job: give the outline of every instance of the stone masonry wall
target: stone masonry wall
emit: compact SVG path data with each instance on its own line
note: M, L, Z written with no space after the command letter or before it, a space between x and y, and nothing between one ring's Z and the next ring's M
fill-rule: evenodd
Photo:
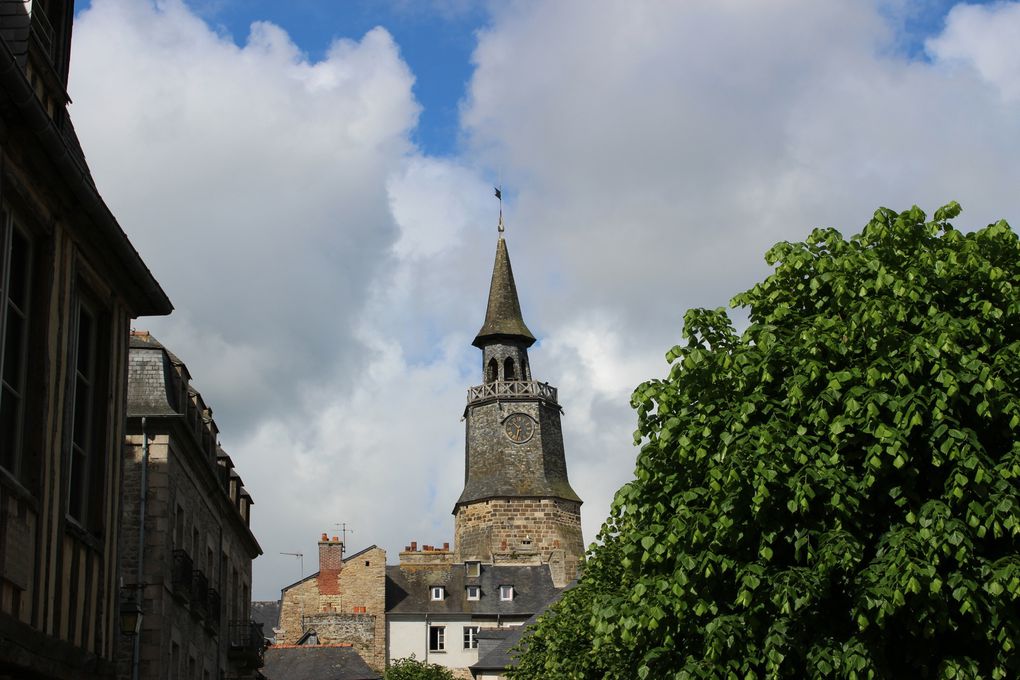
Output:
M580 504L559 499L515 498L498 498L460 506L456 514L456 546L461 560L478 559L485 562L505 562L516 554L522 557L537 554L542 562L547 562L559 551L563 551L564 577L568 583L576 576L578 564L584 553L580 519Z
M375 653L376 627L378 616L365 614L342 614L335 612L326 612L309 615L305 617L305 626L316 631L321 644L335 644L339 641L351 644L366 661L371 664Z
M385 667L385 551L374 547L343 561L341 570L324 569L315 576L284 590L281 603L280 624L282 631L277 639L280 644L296 644L306 630L315 629L321 644L349 643L355 646L368 664L378 671ZM327 558L326 566L332 566Z

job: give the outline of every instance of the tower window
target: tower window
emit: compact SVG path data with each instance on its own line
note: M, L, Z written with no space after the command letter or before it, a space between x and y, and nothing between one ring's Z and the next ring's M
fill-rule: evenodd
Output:
M515 364L513 358L507 357L504 363L504 380L509 381L513 381L517 379L515 373Z
M498 377L498 361L493 357L488 363L486 370L485 379L487 383L495 382Z

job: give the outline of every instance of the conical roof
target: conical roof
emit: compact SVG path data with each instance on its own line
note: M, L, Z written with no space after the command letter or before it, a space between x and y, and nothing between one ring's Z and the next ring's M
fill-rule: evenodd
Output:
M498 240L485 320L472 345L482 348L489 342L500 339L509 339L524 343L525 347L531 346L536 339L524 323L507 248L505 241L501 236Z

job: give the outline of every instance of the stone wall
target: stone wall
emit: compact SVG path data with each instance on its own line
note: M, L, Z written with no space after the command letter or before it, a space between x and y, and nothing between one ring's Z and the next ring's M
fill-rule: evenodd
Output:
M206 450L177 421L150 419L147 426L149 461L147 476L148 495L146 500L144 553L139 551L137 540L142 451L142 436L135 419L131 419L125 448L124 481L126 507L135 507L121 533L121 577L126 584L137 583L138 558L143 558L142 619L140 677L159 677L173 662L179 665L169 671L187 674L193 666L200 678L206 671L210 677L240 672L228 654L231 625L248 622L251 587L251 563L256 547L238 512L211 471L213 465ZM213 590L220 600L217 607L207 595L204 602L194 599L193 582L174 582L174 550L182 550L192 559L192 571L204 574L207 588ZM131 638L121 636L119 678L130 678ZM179 650L174 662L173 649Z
M576 576L578 564L584 553L580 519L580 503L546 498L498 498L459 506L456 513L456 547L462 560L478 559L484 562L514 562L529 561L536 555L541 562L549 562L561 556L563 565L562 576L563 582L556 582L557 587L562 587Z
M370 666L380 671L385 665L385 551L374 546L343 560L340 570L328 568L284 590L281 602L279 644L295 644L307 630L314 629L321 644L352 644ZM322 552L320 542L320 556L327 566L333 566L329 551Z

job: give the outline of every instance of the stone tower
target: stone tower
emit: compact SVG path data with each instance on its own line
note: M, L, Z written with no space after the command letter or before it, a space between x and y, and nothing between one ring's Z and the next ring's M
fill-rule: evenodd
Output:
M556 388L533 380L527 350L536 340L523 320L505 239L499 235L484 324L472 344L482 350L483 384L470 388L464 416L466 423L466 455L465 486L455 506L455 544L458 560L492 563L551 563L555 581L568 582L576 576L577 566L584 553L580 519L581 500L568 482Z

